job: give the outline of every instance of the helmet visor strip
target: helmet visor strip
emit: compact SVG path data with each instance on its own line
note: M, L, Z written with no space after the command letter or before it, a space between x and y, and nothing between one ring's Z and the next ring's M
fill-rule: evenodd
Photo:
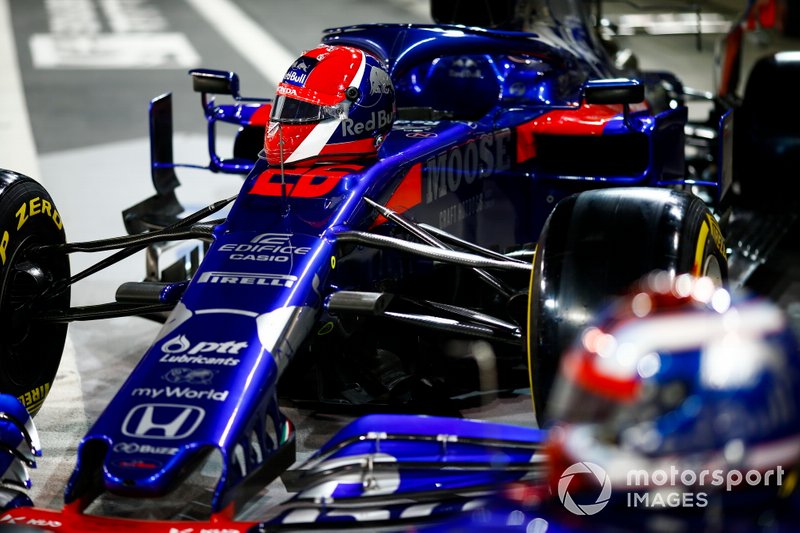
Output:
M271 117L272 121L284 124L302 124L318 122L327 119L338 119L346 115L345 103L343 102L333 106L323 106L299 100L282 95L278 95L274 100Z

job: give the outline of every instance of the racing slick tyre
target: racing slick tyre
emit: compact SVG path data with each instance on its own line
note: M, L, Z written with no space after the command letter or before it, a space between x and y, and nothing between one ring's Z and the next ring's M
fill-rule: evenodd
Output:
M30 178L14 172L0 169L0 392L11 394L19 398L32 415L37 413L50 389L59 365L66 338L67 324L35 320L38 313L64 310L69 307L70 294L68 289L53 297L37 298L54 283L70 277L69 259L65 253L34 253L33 248L42 245L62 244L66 241L62 220L51 197L42 186Z
M623 293L642 277L655 270L710 276L721 286L728 278L725 246L718 224L703 202L693 195L673 190L649 188L614 188L583 192L566 198L558 203L546 221L538 242L529 294L528 350L531 391L538 423L542 428L547 422L546 408L552 385L559 367L561 355L613 297Z
M787 106L776 113L774 97L776 87L797 87L800 83L800 58L791 54L774 53L762 56L753 65L748 76L741 105L735 110L734 143L732 168L738 204L745 207L772 212L779 211L797 211L796 194L780 194L785 183L791 183L796 179L797 169L800 164L800 110L795 106Z

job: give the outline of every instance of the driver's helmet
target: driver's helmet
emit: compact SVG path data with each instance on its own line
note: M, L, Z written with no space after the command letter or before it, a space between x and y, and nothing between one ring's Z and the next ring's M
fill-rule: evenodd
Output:
M278 87L265 137L265 150L267 161L272 165L309 165L322 162L350 160L374 157L385 136L391 128L395 113L395 92L388 72L377 58L359 49L345 46L320 45L304 54L292 64Z
M551 426L551 482L556 485L567 468L578 463L599 465L615 492L657 493L664 490L682 494L712 493L727 499L731 493L749 498L772 498L787 486L800 457L800 351L787 316L777 305L755 296L733 293L715 286L711 279L682 275L673 279L664 272L648 276L637 290L619 301L594 325L584 330L574 346L564 354L560 373L548 404Z

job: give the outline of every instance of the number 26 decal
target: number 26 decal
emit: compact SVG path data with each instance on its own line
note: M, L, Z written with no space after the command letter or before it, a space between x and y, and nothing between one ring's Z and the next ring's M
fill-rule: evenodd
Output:
M357 172L364 167L357 165L344 164L333 167L313 167L298 175L296 168L285 173L285 184L287 196L295 198L318 198L329 194L339 183L344 176ZM283 188L280 169L271 168L261 173L249 193L265 196L282 196Z

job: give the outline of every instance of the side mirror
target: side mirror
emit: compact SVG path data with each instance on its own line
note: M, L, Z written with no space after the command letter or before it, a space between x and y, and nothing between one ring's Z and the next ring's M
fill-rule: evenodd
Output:
M194 92L230 95L236 99L240 99L239 88L239 79L237 74L233 72L209 69L194 69L189 72L192 76L193 88Z
M625 78L607 79L590 80L585 83L583 87L584 98L587 104L623 104L623 118L624 124L630 129L634 129L630 119L630 104L642 102L645 96L643 84L637 80L633 80Z
M622 78L618 79L604 79L590 80L585 83L583 88L584 98L587 104L629 104L642 102L645 96L644 89L644 85L637 80Z

